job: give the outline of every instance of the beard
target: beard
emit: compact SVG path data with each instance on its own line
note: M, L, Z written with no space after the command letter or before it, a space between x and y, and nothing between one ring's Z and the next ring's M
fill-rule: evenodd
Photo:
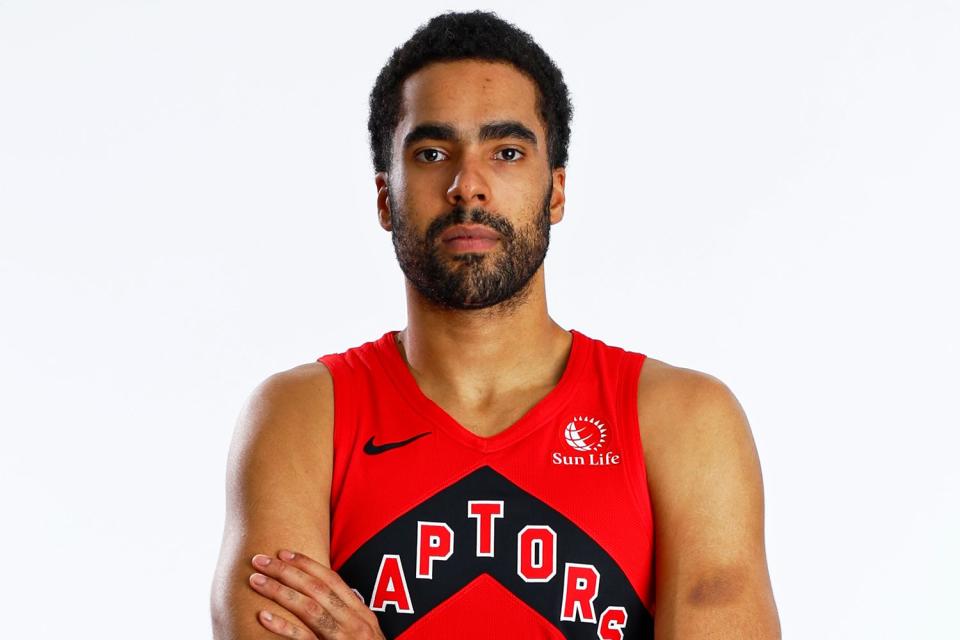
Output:
M515 227L503 216L479 207L468 210L460 205L434 220L421 238L407 222L406 213L389 194L393 243L398 262L405 276L424 297L442 308L460 310L478 310L506 303L502 308L506 310L521 303L528 292L531 280L544 261L549 244L550 228L550 197L552 193L552 176L546 192L531 222L523 227ZM469 223L483 224L500 233L500 246L485 252L471 252L448 254L442 250L439 236L450 226Z

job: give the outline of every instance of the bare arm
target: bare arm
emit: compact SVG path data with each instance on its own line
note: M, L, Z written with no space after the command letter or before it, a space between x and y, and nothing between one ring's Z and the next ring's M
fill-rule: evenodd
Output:
M290 618L289 612L251 589L248 579L257 569L251 565L251 558L258 553L274 555L282 548L297 549L329 567L329 499L332 458L333 398L331 375L321 363L305 365L271 376L253 391L238 420L228 458L226 486L226 518L221 550L211 589L211 610L214 638L218 640L274 640L278 637L261 625L256 616L261 609Z
M723 383L707 374L654 362L649 380L640 384L641 421L651 422L643 433L649 483L654 508L656 568L655 633L657 640L689 639L780 640L780 627L765 555L763 487L759 459L748 421L737 399Z

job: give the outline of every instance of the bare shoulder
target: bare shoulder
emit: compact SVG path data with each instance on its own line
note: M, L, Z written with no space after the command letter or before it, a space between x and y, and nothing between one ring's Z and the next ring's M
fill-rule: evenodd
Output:
M333 388L332 375L320 362L301 365L268 376L253 389L240 411L227 458L226 479L226 514L220 554L211 588L211 610L215 637L267 637L271 635L257 622L256 613L263 608L279 615L283 610L253 590L247 581L254 570L249 560L257 553L273 555L283 548L299 551L329 566L329 498L332 468Z
M731 389L714 375L647 358L638 383L638 413L650 494L654 513L656 566L656 637L780 638L779 623L768 572L764 536L764 497L759 457L745 411Z
M677 441L693 439L704 441L730 434L734 431L750 431L742 407L732 391L723 381L708 373L673 365L663 361L647 357L643 366L638 387L638 411L645 450L656 449L656 455L682 455L683 451L674 451Z
M253 396L257 396L262 391L272 392L293 393L307 391L309 396L313 396L310 390L318 391L322 394L332 390L332 377L327 366L318 361L298 365L286 370L275 373L267 377L254 389ZM327 400L332 400L332 393L330 398L321 398Z
M323 421L328 409L332 407L333 399L333 385L332 376L326 366L320 362L313 362L299 365L271 375L264 379L251 393L244 407L237 427L257 429L263 427L277 429L288 427L293 429L306 427L309 433L315 432L310 427L309 422ZM288 417L298 417L293 421L269 420L265 422L245 420L249 418L256 418L262 411L280 412Z
M227 475L228 489L236 488L230 481L249 479L250 475L259 477L269 473L271 477L282 477L291 482L314 482L323 478L315 477L332 455L333 405L333 383L331 374L324 364L317 362L301 365L270 375L254 388L244 403L237 420L229 453Z
M658 395L665 393L670 394L673 400L689 400L702 393L712 391L718 391L721 387L726 389L726 385L719 379L711 374L688 368L678 366L650 357L646 357L642 370L638 393L643 394L653 391Z

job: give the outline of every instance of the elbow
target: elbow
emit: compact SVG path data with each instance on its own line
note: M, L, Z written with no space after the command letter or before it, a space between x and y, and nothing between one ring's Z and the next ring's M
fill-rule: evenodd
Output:
M257 600L262 597L251 590L247 593L239 592L217 587L215 582L210 595L210 607L212 634L213 640L275 640L278 636L261 625L257 616L259 610L265 608L262 603Z
M215 640L228 640L234 637L230 623L229 609L222 592L216 588L216 583L211 589L209 605L210 609L212 632L212 638Z

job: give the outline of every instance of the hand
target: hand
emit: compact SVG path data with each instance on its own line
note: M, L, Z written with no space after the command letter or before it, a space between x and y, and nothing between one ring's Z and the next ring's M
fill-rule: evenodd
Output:
M302 554L282 550L274 557L258 554L251 561L261 573L251 574L249 581L254 590L275 602L293 614L295 618L287 619L263 610L258 616L260 623L270 631L284 637L305 640L384 639L375 614L365 605L360 597L330 568Z

